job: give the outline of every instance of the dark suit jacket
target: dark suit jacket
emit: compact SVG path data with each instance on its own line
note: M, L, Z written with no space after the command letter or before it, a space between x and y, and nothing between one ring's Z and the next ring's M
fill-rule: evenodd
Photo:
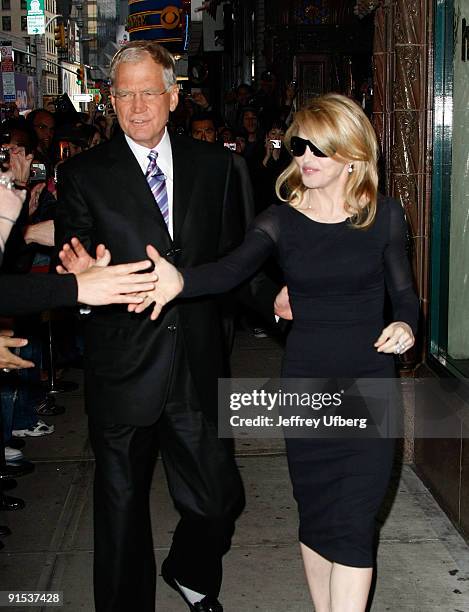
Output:
M232 154L212 145L181 137L171 138L174 182L173 201L174 236L172 240L138 163L121 134L109 142L94 148L67 162L61 169L58 188L59 193L56 226L56 244L61 245L75 235L79 237L92 253L101 241L111 250L113 264L138 261L146 258L145 245L152 244L175 265L183 268L215 260L242 241L242 215L235 197ZM127 313L126 307L115 306L96 309L87 317L85 336L85 398L90 416L107 422L147 425L156 421L166 402L171 371L175 357L176 335L181 333L200 406L213 416L217 403L217 376L224 376L223 341L217 300L210 296L188 300L177 300L166 307L156 322L149 321L149 311L139 315Z

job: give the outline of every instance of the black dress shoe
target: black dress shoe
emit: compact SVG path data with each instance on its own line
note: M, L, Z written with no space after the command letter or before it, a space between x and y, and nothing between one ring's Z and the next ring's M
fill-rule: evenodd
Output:
M10 479L20 477L31 473L35 468L34 464L27 461L23 461L14 465L4 465L0 467L0 480L6 479Z
M0 491L5 491L3 492L14 490L17 486L17 481L13 479L7 479L3 480L2 478L0 485Z
M192 608L194 612L223 612L223 608L219 601L216 599L207 596L199 602L193 604Z
M161 575L165 582L180 595L188 606L191 612L223 612L223 608L219 601L209 596L204 597L201 601L192 605L178 585L175 579L170 575L165 566L164 561L161 568Z
M23 509L25 507L25 503L22 499L9 496L2 496L0 499L0 511L14 511Z
M1 525L0 528L0 537L5 537L11 535L11 531L9 528L9 527Z

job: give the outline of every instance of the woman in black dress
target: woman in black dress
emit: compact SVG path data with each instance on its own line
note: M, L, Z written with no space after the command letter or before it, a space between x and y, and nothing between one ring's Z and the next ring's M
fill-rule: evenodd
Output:
M155 262L160 280L142 305L128 307L140 312L156 301L151 317L156 318L164 304L182 291L181 298L226 291L250 276L274 252L285 275L293 316L293 325L288 337L282 375L291 378L391 378L395 376L393 353L403 353L413 345L418 316L418 304L405 247L406 227L402 206L397 201L377 195L377 142L372 126L359 106L348 98L328 93L297 113L284 141L294 158L277 183L277 191L287 204L272 206L258 216L240 247L218 262L179 272L148 246L148 254ZM394 451L393 441L389 439L290 439L286 441L290 473L300 518L299 536L306 573L316 612L363 612L367 603L374 560L375 518L388 486ZM391 300L394 322L385 326L383 313L386 290Z

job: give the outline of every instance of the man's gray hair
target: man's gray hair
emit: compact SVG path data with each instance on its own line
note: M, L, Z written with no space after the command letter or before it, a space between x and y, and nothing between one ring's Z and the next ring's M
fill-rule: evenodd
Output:
M149 54L155 63L163 68L163 80L166 88L173 86L176 82L175 60L172 55L166 48L152 40L141 40L130 42L120 49L114 56L111 62L110 69L111 88L114 84L118 65L125 62L136 63L145 59L146 54Z

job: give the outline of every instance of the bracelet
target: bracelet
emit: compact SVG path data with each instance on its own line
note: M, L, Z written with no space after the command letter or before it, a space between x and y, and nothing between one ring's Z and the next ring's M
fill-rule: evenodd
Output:
M7 221L13 225L15 225L16 221L6 216L2 215L0 215L0 219L2 219Z

